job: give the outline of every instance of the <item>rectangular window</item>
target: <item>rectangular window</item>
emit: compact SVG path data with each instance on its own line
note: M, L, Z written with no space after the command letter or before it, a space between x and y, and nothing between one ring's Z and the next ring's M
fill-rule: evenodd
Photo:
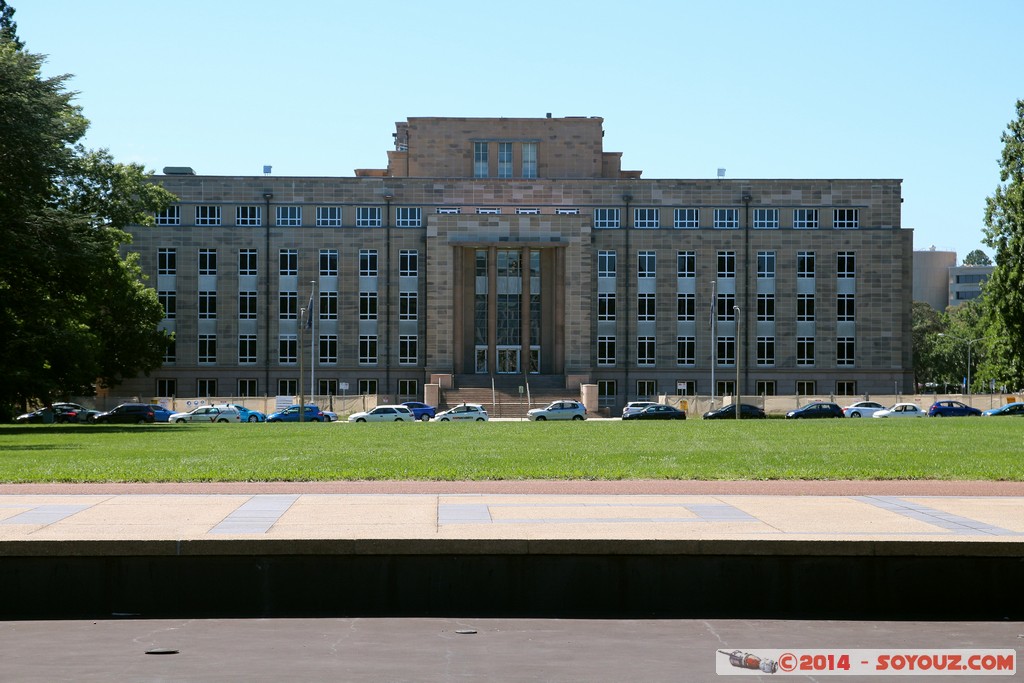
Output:
M696 256L694 251L679 251L677 254L677 277L682 278L694 278L696 275Z
M734 394L735 390L735 382L732 380L720 380L716 382L717 392L718 396L728 396Z
M736 341L734 336L719 336L716 341L717 351L717 363L721 366L734 366L736 361Z
M378 315L378 298L376 292L359 292L359 318L362 320L376 320Z
M513 144L510 142L498 142L498 178L509 178L513 177Z
M717 321L733 321L736 319L735 312L736 299L734 294L720 294L716 295Z
M522 155L522 178L537 178L537 143L530 143L522 143L521 149Z
M656 308L655 295L650 293L642 293L637 295L637 321L652 321L656 320Z
M486 178L489 174L489 151L487 142L474 142L473 161L473 177L478 178Z
M818 209L793 209L793 229L817 229L819 226Z
M695 208L682 208L674 210L674 228L681 229L697 229L700 227L699 222L699 209Z
M801 251L797 253L797 278L815 278L815 252Z
M810 396L816 394L816 382L813 380L798 380L796 383L796 391L797 395Z
M217 275L217 253L216 249L200 249L198 253L198 275Z
M696 301L695 294L689 293L681 293L677 295L677 321L694 321L696 318Z
M217 339L216 335L202 334L198 336L198 363L203 364L214 364L217 360Z
M221 207L213 205L197 205L195 208L195 225L200 226L217 226L221 225Z
M155 225L180 225L180 205L172 205L167 207L163 210L155 214Z
M338 292L330 290L321 290L319 294L319 320L338 320Z
M359 363L364 365L375 364L378 362L377 357L377 335L360 335L359 340Z
M418 276L418 250L401 250L399 256L399 275L403 277L413 277Z
M638 337L637 342L637 366L653 366L656 362L656 346L655 337Z
M598 336L597 341L597 366L614 366L616 362L616 336Z
M296 227L302 225L302 206L276 206L276 224L279 226L291 226Z
M166 290L164 291L158 291L158 298L164 310L164 319L176 319L176 292L172 290Z
M438 207L435 212L440 215L450 215L461 214L461 208L455 207Z
M255 379L239 379L237 385L237 394L241 397L258 397L258 381Z
M338 276L338 251L335 249L321 249L319 252L319 272L320 276Z
M400 292L399 297L399 320L416 320L418 317L418 292Z
M616 277L616 251L598 251L598 278L612 278Z
M777 388L775 380L757 380L755 385L757 394L761 396L773 396L777 395Z
M579 215L579 208L555 208L555 215Z
M216 319L217 315L217 300L215 291L198 291L198 315L199 319Z
M412 379L398 379L398 394L403 397L410 397L414 398L419 396L418 387L418 380Z
M278 379L278 387L277 396L296 396L298 392L298 381L295 379Z
M236 217L235 222L237 226L261 226L261 207L257 205L255 206L236 206Z
M838 337L836 341L836 362L838 366L853 366L855 359L855 339L852 337Z
M316 223L317 227L342 227L343 221L342 207L338 206L318 206L316 210Z
M476 213L479 215L501 215L501 209L497 207L490 207L488 208L482 207L476 209Z
M657 396L657 380L646 380L637 380L636 386L637 388L637 398L652 398Z
M798 294L797 299L797 311L796 318L798 322L811 322L815 320L815 296L812 294Z
M833 209L833 229L855 229L859 228L859 209Z
M360 250L359 255L360 262L359 265L359 276L378 276L378 254L377 250Z
M853 396L858 395L857 388L855 380L838 380L836 383L836 394L844 396Z
M597 380L599 405L603 407L609 407L615 404L617 397L617 380Z
M370 207L357 207L357 214L356 227L382 227L382 207L372 206Z
M815 356L815 339L812 337L797 337L797 347L796 362L797 366L809 366L814 364Z
M238 274L241 276L254 276L258 274L257 268L258 254L257 249L240 249L238 255Z
M614 321L616 318L616 293L598 293L598 321Z
M334 334L319 335L318 345L319 349L318 359L320 364L336 364L338 360L338 336Z
M775 338L770 336L761 336L756 339L757 364L760 366L773 366L775 363Z
M279 318L283 320L298 319L298 294L294 291L281 291L279 294Z
M676 385L676 395L685 396L696 396L696 380L677 380Z
M422 227L422 209L418 207L396 207L396 227Z
M659 209L653 208L636 208L634 211L634 220L633 227L641 229L646 228L659 228L660 224L660 213Z
M779 229L779 209L753 209L753 229Z
M279 335L279 364L292 364L297 363L297 336L291 334Z
M620 209L614 208L599 208L594 210L594 229L605 228L620 228Z
M639 251L637 265L637 278L654 278L656 275L656 252L652 251Z
M757 278L775 278L776 272L776 252L772 251L759 251L757 254Z
M279 275L284 276L292 276L298 274L298 253L296 249L282 249L279 253Z
M257 318L257 291L247 290L249 291L240 291L238 295L238 315L239 319L254 320Z
M238 342L238 364L255 364L257 361L257 339L256 335L244 334L246 335L239 335Z
M537 208L516 208L515 213L518 215L539 215L541 211Z
M177 395L176 388L176 379L156 379L156 396L161 397L173 397Z
M157 255L157 271L158 275L176 275L176 249L172 248L159 248Z
M739 228L739 209L714 209L714 229L735 229Z
M842 322L853 322L856 320L855 311L855 295L851 294L839 294L837 297L837 321Z
M717 251L717 278L736 278L736 251Z
M415 365L418 361L418 337L415 335L399 335L399 365Z
M197 379L197 390L196 397L212 397L217 396L217 379Z
M771 322L775 320L775 294L757 294L757 320L760 322Z
M856 273L856 263L855 252L849 251L840 251L837 255L837 278L844 279L854 278Z
M679 336L677 339L677 365L682 366L693 366L696 362L696 344L695 337L691 336Z
M358 391L359 395L376 395L378 392L378 381L375 379L358 379Z

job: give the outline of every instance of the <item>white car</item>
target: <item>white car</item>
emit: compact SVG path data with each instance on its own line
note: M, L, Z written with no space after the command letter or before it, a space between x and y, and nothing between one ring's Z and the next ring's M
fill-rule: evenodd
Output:
M572 400L561 400L552 402L546 408L532 409L528 411L528 419L535 421L558 420L586 420L586 410L582 403Z
M450 409L436 414L432 421L442 422L453 421L489 421L489 417L487 412L483 406L479 404L460 404Z
M188 412L174 413L169 417L168 422L173 423L240 423L241 419L239 411L236 409L224 406L201 406Z
M872 416L874 418L893 418L926 417L928 413L915 404L911 403L898 403L888 409L875 412Z
M412 411L408 407L401 405L379 405L369 411L353 413L348 418L348 422L384 422L415 421Z
M849 418L872 417L877 411L885 410L885 406L879 403L871 401L860 401L843 408L844 415Z
M622 412L622 418L625 419L629 416L641 412L646 408L651 406L658 405L656 402L644 401L638 401L636 402L631 402L627 403Z

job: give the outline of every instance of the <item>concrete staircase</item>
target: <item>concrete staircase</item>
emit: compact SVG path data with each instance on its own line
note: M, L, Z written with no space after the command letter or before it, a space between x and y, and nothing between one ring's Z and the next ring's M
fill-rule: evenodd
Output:
M579 390L571 391L565 388L565 377L561 375L533 375L526 379L520 375L508 376L504 375L494 376L493 390L490 376L482 375L457 375L455 379L455 387L442 392L442 409L465 403L476 403L484 406L491 418L526 418L528 409L543 407L556 400L563 399L580 399ZM519 393L519 387L523 387L523 394Z

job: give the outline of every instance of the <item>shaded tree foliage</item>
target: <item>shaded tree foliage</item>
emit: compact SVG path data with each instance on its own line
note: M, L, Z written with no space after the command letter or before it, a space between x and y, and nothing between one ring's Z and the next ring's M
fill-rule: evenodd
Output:
M986 253L979 249L975 249L967 254L962 261L962 265L969 266L992 266L992 261Z

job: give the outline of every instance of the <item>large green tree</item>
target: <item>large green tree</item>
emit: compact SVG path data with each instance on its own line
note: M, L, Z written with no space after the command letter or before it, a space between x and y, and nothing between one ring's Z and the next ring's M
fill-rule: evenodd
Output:
M999 164L1001 185L997 186L994 194L986 199L985 217L985 244L995 250L995 269L984 289L989 301L990 331L995 352L1001 354L1013 385L1017 387L1024 386L1024 100L1017 100L1016 105L1016 116L1002 136L1003 148Z
M992 261L985 252L979 249L975 249L967 254L962 261L962 265L967 266L992 266Z
M60 396L90 393L95 385L108 386L159 366L168 338L157 327L163 313L154 291L145 286L134 256L126 252L131 237L122 229L128 225L152 223L152 215L175 199L170 193L150 183L143 166L116 163L105 150L92 151L79 144L89 125L66 86L69 75L46 78L41 75L42 56L28 52L16 36L10 7L0 0L0 323L0 413L30 401L48 402Z

